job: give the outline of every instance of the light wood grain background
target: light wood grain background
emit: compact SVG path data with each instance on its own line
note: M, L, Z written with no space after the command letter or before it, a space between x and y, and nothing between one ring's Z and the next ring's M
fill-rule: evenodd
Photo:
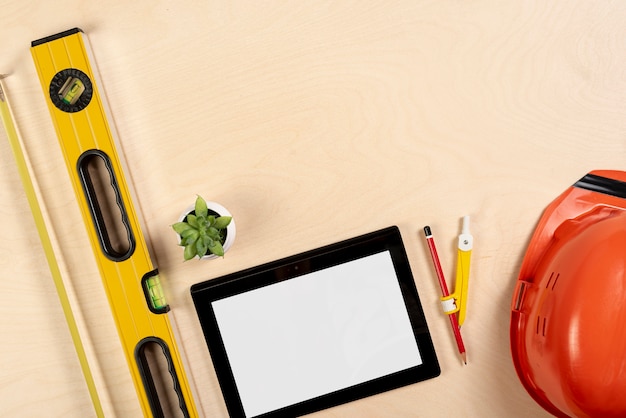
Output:
M524 391L512 366L508 336L510 301L525 247L544 206L591 169L626 169L626 4L615 1L340 1L292 2L210 1L0 1L0 73L9 73L6 83L57 243L106 412L113 417L141 416L108 307L29 51L30 41L78 26L88 34L133 182L170 303L201 413L215 418L227 414L189 294L191 284L390 225L400 226L442 368L441 377L317 413L321 417L533 417L548 416ZM87 417L94 413L10 149L2 131L0 145L0 302L2 342L0 350L0 417ZM475 245L467 320L463 329L470 364L462 366L438 299L438 289L420 229L428 223L433 227L446 273L452 278L461 216L471 214ZM223 260L182 262L182 251L169 227L197 194L225 205L236 218L238 234L235 244Z

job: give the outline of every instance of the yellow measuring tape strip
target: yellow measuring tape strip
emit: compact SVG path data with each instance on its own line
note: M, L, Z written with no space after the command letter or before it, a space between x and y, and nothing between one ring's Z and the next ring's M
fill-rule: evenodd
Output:
M40 195L29 171L30 165L25 154L12 114L8 100L4 83L0 75L0 116L6 131L9 142L17 164L19 174L31 209L44 251L61 304L70 332L95 411L98 417L104 417L101 403L92 374L74 315L72 311L70 301L64 284L63 277L56 258L50 235L46 227L47 223L38 196Z
M86 40L81 30L74 29L32 42L31 52L54 125L95 258L97 262L133 382L145 416L161 417L165 415L161 389L172 385L161 385L153 377L147 352L155 346L161 350L165 358L180 411L185 417L196 417L197 413L189 383L185 374L182 361L167 314L169 308L163 297L158 272L153 264L141 228L139 216L133 205L130 187L126 180L122 159L117 150L114 126L107 122L108 109L100 92L98 80L89 60L90 54Z

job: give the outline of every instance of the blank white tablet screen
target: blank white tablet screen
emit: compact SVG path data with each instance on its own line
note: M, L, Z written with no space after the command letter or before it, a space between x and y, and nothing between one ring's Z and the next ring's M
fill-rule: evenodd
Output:
M389 251L385 251L349 262L212 302L218 325L246 416L258 415L422 364L420 353L416 343Z

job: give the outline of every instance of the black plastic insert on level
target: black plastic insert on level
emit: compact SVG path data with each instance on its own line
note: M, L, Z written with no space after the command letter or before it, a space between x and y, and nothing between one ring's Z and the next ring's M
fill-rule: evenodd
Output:
M58 39L71 35L81 32L84 32L79 28L74 28L62 32L57 34L42 38L31 42L31 47L33 47Z

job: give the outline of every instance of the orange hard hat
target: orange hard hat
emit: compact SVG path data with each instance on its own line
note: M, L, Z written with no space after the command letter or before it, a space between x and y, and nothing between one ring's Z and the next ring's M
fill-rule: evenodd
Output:
M586 175L550 204L542 216L530 243L521 268L512 302L510 336L512 356L518 376L528 392L544 409L559 417L626 417L626 173L617 171L595 171Z

